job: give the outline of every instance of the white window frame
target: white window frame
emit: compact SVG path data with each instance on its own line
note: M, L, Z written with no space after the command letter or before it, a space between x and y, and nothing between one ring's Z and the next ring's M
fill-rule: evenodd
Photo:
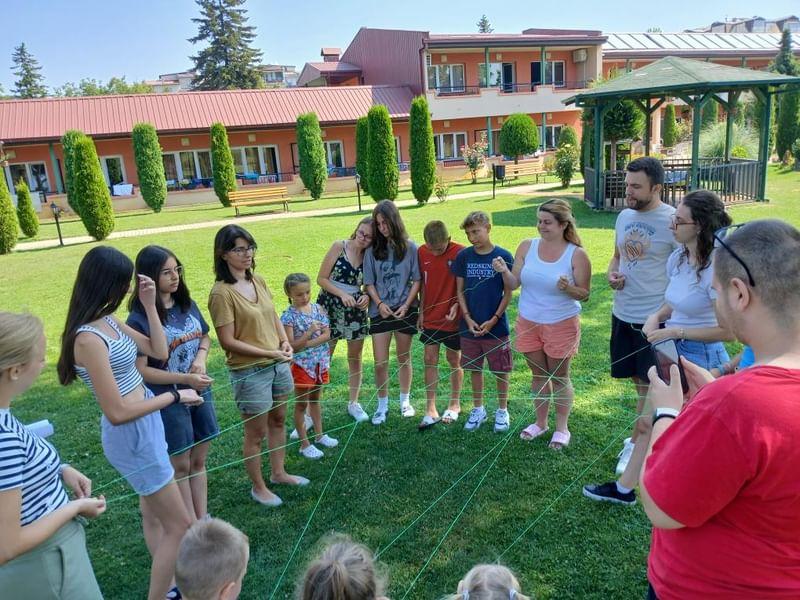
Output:
M280 158L279 147L275 144L264 144L260 145L231 147L231 152L240 152L241 163L244 167L246 164L245 148L257 148L259 163L259 171L258 175L268 175L274 173L267 173L264 149L267 148L274 148L275 152L276 166L277 170L275 174L281 173Z
M11 166L24 166L25 170L26 183L29 189L33 193L37 193L34 188L31 170L31 165L43 165L44 167L47 184L47 193L51 193L52 188L50 175L46 161L28 161L24 162L17 162L9 163L7 167L4 170L9 192L16 197L14 183L11 176Z
M442 94L446 95L452 93L462 93L466 91L466 65L462 63L442 63L444 64L431 65L427 68L433 69L434 75L435 85L434 87L437 95ZM440 88L441 84L439 74L439 68L447 68L450 72L451 87L446 91L442 91ZM463 83L460 88L451 84L453 83L452 69L455 67L460 67L462 71L462 79Z
M566 67L566 61L562 60L547 60L546 64L551 73L551 83L546 83L546 74L542 72L542 83L533 83L533 85L551 85L558 88L562 87L566 87L566 76L567 72ZM563 78L561 84L555 84L555 64L559 63L563 65ZM542 60L534 60L533 63L538 63L541 65ZM540 67L540 71L542 71L541 66Z
M543 145L544 150L547 150L549 148L556 148L558 143L556 136L556 128L560 129L559 130L559 135L564 126L565 125L559 124L554 124L550 125L545 125L546 130L550 131L550 137L553 142L553 146L546 146L546 135Z
M462 135L464 139L464 145L468 145L468 139L467 134L464 130L459 132L447 132L434 134L434 138L438 140L438 150L436 158L438 160L451 160L461 158L460 147L457 142L457 136ZM446 136L453 136L453 143L456 154L451 157L446 157L441 154L444 147L443 138Z
M340 140L332 140L328 141L324 141L326 156L326 166L329 168L346 168L346 163L344 149L344 143ZM342 163L341 167L338 167L332 163L332 158L331 145L333 144L339 144Z
M127 179L124 160L122 155L104 155L99 157L101 167L107 186L111 186L110 178L107 167L106 160L115 158L119 160L121 167L122 179L123 177L122 183L126 183Z
M394 136L395 142L396 159L398 163L402 163L401 145L400 136Z

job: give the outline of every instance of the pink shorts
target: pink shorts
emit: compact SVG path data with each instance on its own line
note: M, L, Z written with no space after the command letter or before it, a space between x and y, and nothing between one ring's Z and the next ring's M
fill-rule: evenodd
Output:
M561 359L571 357L577 353L580 342L581 333L580 324L580 315L575 316L553 324L543 324L532 322L518 315L515 327L516 336L515 349L522 353L528 353L543 350L548 357Z

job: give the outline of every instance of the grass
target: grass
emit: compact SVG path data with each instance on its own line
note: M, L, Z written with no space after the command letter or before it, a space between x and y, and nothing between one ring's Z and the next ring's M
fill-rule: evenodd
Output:
M224 207L216 202L183 206L167 207L158 213L143 209L116 213L115 231L125 231L185 224L191 224L223 219L235 221L233 209ZM344 193L327 194L317 201L312 200L308 195L293 197L289 204L289 212L299 212L323 209L357 206L358 201L356 193ZM450 195L486 191L492 188L491 179L483 178L473 185L469 180L454 182L450 188ZM74 215L61 219L62 237L67 238L87 235L86 229L80 219ZM35 237L27 238L20 231L18 243L58 238L55 220L42 220L39 232ZM254 206L240 208L241 215L262 214L269 211L281 210L281 207ZM534 183L534 177L526 177L506 183L505 188ZM398 200L409 200L414 198L410 188L402 188L398 196ZM362 206L368 209L374 204L372 198L362 194ZM554 177L549 177L550 182L555 182Z
M582 346L572 366L577 399L571 422L574 442L560 454L547 450L545 441L523 444L515 434L530 421L529 374L518 355L511 381L512 432L507 437L492 433L490 424L467 436L461 424L418 433L416 419L401 419L395 402L385 427L355 426L346 414L346 369L343 345L334 358L331 382L324 395L326 427L342 444L317 463L299 458L295 444L288 447L287 469L313 480L307 489L279 489L285 505L271 511L250 502L248 482L241 464L226 466L240 458L241 432L219 346L214 343L208 368L216 378L214 393L221 428L232 428L213 443L209 459L209 511L243 529L251 539L251 558L241 598L288 598L321 539L333 531L343 532L377 550L388 573L390 598L435 598L454 591L461 576L476 562L501 560L519 575L524 592L538 598L643 598L650 525L640 507L626 508L591 503L580 496L580 485L612 477L616 452L635 418L633 388L609 378L608 340L611 294L602 276L613 248L613 214L592 212L576 199L574 205L582 237L594 265L593 292L584 309ZM72 280L88 244L0 256L0 305L5 310L29 310L45 319L48 366L34 387L14 403L14 412L25 423L48 417L56 427L52 440L64 459L89 475L111 501L108 512L87 527L88 546L103 593L110 598L140 598L146 593L149 559L142 537L137 502L125 484L112 482L118 478L101 453L98 408L83 385L58 386L54 368ZM280 306L281 277L292 270L314 274L329 243L350 233L357 218L352 215L253 223L247 227L261 244L257 270L266 277ZM480 208L493 214L492 241L513 251L521 240L535 234L535 207L544 197L510 195L402 209L409 233L419 241L424 223L437 218L451 225L454 239L463 239L456 227L467 211ZM112 245L132 256L147 243L164 243L186 262L189 287L203 310L211 284L211 232L202 230L113 241ZM800 174L771 170L769 203L733 208L735 220L778 216L799 225ZM413 402L419 414L424 406L420 345L415 341ZM375 405L370 345L366 345L363 402L368 410ZM496 406L491 382L486 384L489 410ZM461 397L464 414L469 410L468 382ZM446 397L445 376L439 389L441 411Z

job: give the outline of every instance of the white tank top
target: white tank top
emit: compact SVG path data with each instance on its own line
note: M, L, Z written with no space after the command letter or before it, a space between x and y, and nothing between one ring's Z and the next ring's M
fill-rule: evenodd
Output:
M578 315L581 311L581 303L572 298L565 292L558 289L557 282L561 276L567 276L571 285L575 284L572 266L572 259L577 246L570 243L557 261L548 263L539 258L538 249L540 238L532 239L520 274L521 286L518 308L519 314L526 320L543 324L553 324Z

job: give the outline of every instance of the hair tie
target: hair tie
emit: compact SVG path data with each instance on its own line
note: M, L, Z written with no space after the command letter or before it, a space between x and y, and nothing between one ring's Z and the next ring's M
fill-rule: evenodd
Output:
M469 600L469 592L470 591L466 590L462 593L462 600Z

